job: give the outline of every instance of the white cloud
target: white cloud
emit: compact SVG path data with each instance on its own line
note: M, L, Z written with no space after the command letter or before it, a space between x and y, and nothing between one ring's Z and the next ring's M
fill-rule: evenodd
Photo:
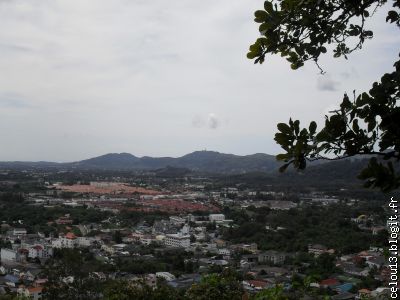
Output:
M214 113L210 113L208 116L208 127L211 129L217 129L219 127L220 123L218 118Z

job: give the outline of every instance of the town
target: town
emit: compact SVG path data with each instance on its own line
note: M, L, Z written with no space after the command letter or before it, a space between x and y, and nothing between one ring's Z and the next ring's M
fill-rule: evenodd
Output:
M215 178L204 176L152 176L148 174L125 175L73 174L74 172L34 171L4 171L1 175L2 192L0 197L1 237L0 297L26 297L30 299L51 299L52 292L60 299L84 299L72 294L77 291L87 299L105 299L113 293L113 284L128 285L133 289L144 286L152 291L163 288L175 294L171 299L188 296L194 299L208 283L206 279L214 276L221 281L229 281L231 292L249 299L274 291L289 299L389 299L390 291L388 287L391 271L388 260L388 227L385 204L381 201L366 201L360 198L336 195L316 190L310 191L276 190L270 185L253 189L244 183L219 184Z

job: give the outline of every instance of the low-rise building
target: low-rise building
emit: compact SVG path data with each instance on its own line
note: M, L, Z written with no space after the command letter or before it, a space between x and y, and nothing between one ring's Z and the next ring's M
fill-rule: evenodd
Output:
M174 275L168 272L157 272L156 275L156 277L165 279L167 281L171 281L176 279Z
M76 235L70 232L64 236L54 240L53 239L52 246L55 248L74 248L78 245L78 241Z
M20 257L19 252L16 250L5 248L1 248L0 257L2 262L6 261L7 262L15 262L19 261Z
M284 263L285 260L288 255L285 253L272 250L268 251L266 251L259 254L258 255L258 262L261 263L267 263L280 264Z
M29 247L28 252L29 250L28 257L33 258L47 258L52 256L53 254L53 249L49 247L42 245L41 245L38 244L31 247Z
M167 234L165 237L164 242L166 246L171 247L175 247L188 248L190 245L190 237L189 235L185 235L178 233L176 234Z
M221 222L225 220L225 215L223 214L210 214L209 217L209 221L212 222Z

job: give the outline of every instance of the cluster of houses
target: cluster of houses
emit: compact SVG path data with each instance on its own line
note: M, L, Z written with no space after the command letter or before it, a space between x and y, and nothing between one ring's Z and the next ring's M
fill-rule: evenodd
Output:
M332 296L332 300L378 299L389 299L391 291L385 284L375 289L362 288L355 292L357 286L362 283L362 279L372 275L377 282L386 283L390 280L390 269L381 249L374 248L354 254L339 256L336 261L336 267L343 271L319 281L310 282L310 289L327 289ZM301 278L305 278L298 267L291 265L285 261L287 258L295 256L295 253L285 253L271 250L269 251L254 251L254 253L242 256L241 263L241 269L246 269L253 279L243 280L243 287L250 292L256 292L280 284L289 290L292 283L293 276L296 275ZM309 253L318 256L324 253L334 254L334 249L329 249L322 245L309 245Z
M87 225L73 225L73 221L69 215L62 216L48 223L68 230L58 233L57 237L46 237L40 233L30 234L23 228L11 228L1 236L2 244L0 255L1 262L0 271L0 294L12 292L34 299L40 299L46 279L41 277L40 272L45 261L53 256L55 249L70 248L88 248L96 257L113 265L116 257L139 256L136 245L147 246L156 245L160 248L170 250L179 249L197 254L191 258L184 263L194 262L198 268L195 273L186 274L176 277L168 272L157 272L140 276L136 274L112 274L96 273L99 279L118 277L129 280L143 280L151 286L156 284L158 278L162 278L170 285L177 288L187 287L200 280L202 271L214 266L224 267L233 266L249 276L242 283L245 290L252 293L281 284L287 289L291 289L291 282L294 275L303 276L299 268L287 262L298 254L271 250L263 251L258 248L256 243L248 243L234 244L222 239L215 228L232 226L233 221L226 219L224 214L216 213L197 215L185 214L181 211L177 211L178 216L172 215L156 221L152 224L141 222L133 228L111 228L93 223L90 229ZM310 284L311 288L331 290L334 294L331 299L361 299L366 296L378 299L387 295L388 289L383 287L372 290L364 289L354 292L354 288L361 282L361 278L373 275L376 280L383 283L387 282L390 275L386 260L382 253L382 249L370 249L359 253L337 257L336 266L344 272ZM211 192L210 199L221 205L229 205L235 202L229 195L249 198L240 202L239 207L244 209L249 206L268 207L273 210L289 210L297 207L299 203L281 200L256 201L257 193L253 191L242 192L233 187L224 189L220 192ZM104 206L99 206L99 201L74 201L50 197L36 201L33 205L65 205L69 207L85 205L103 210L110 209L117 213L119 206L129 200L117 197L112 198L103 199ZM201 198L207 198L203 192L204 186L197 184L185 188L198 190L184 195L144 195L140 197L141 202L184 198L194 200ZM318 195L303 195L299 201L326 204L339 202L337 198ZM310 244L307 251L316 257L325 254L335 255L335 250L318 244ZM351 219L362 229L370 230L377 235L382 228L375 226L368 226L371 220L365 216ZM275 199L285 195L277 192L258 192L263 196ZM116 240L114 236L117 230L120 234L120 240ZM78 227L80 234L75 232L73 227ZM99 184L97 188L108 187ZM266 230L273 230L267 225ZM276 230L284 229L278 226Z

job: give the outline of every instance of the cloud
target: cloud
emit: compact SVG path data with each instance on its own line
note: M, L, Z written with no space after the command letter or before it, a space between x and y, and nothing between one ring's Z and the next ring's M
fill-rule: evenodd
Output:
M317 89L323 91L337 91L338 89L339 82L335 81L328 75L323 75L319 77L317 81Z
M192 120L192 126L196 128L207 128L215 130L216 129L220 126L220 121L216 115L217 114L211 113L209 113L207 117L204 117L200 115L195 115Z
M262 1L224 0L183 1L179 0L113 0L15 0L0 1L0 129L0 137L4 146L0 148L0 160L44 160L71 161L111 152L131 152L137 155L176 156L204 148L231 153L246 154L257 152L279 151L273 139L277 123L286 121L291 117L301 120L323 120L322 111L332 103L340 103L344 91L365 91L385 72L391 71L397 56L400 37L395 26L384 23L386 12L378 12L369 25L374 31L374 38L347 60L333 58L327 54L322 59L324 68L333 77L317 75L318 71L313 63L306 64L301 70L293 71L285 60L278 56L269 56L264 65L255 65L245 57L248 47L259 35L253 16L254 11L262 8ZM350 76L340 76L343 71L350 72ZM360 76L353 76L353 68Z
M208 127L211 129L216 129L218 128L220 124L219 120L215 114L214 113L210 113L208 116Z

